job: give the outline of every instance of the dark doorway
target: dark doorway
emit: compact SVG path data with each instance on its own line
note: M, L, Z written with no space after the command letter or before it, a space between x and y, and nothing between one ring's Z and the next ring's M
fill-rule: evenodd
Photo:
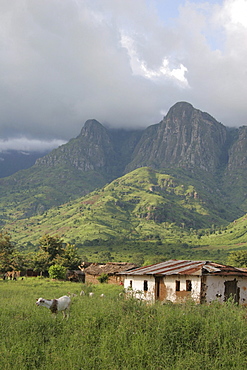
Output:
M166 299L167 298L167 294L166 287L164 283L164 278L161 276L156 276L155 279L155 300L159 300L162 301Z
M239 303L239 293L240 289L237 285L237 282L235 278L234 280L230 281L226 281L224 282L225 288L224 297L224 301L226 301L230 298L233 298L234 300L234 302Z

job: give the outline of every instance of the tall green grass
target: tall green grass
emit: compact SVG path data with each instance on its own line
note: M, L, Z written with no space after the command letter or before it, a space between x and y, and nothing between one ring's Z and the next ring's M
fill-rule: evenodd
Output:
M118 297L122 287L104 284L93 286L87 286L77 283L42 280L37 278L20 281L0 281L0 330L1 334L0 351L0 369L21 369L108 370L146 369L150 370L223 369L244 369L247 364L247 332L246 309L230 303L197 306L191 302L182 305L164 304L148 305L140 301ZM71 314L68 321L62 319L61 312L55 320L45 307L36 307L35 300L40 297L55 298L65 294L69 291L78 294L72 301ZM78 295L83 288L85 292L94 291L94 297ZM100 298L101 293L105 293L105 298Z

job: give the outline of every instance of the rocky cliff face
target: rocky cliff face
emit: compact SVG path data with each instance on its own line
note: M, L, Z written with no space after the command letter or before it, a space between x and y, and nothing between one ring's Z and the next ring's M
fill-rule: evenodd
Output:
M226 150L225 146L227 139L227 131L225 127L209 115L198 110L188 103L181 102L174 105L160 124L147 128L135 150L132 162L127 167L127 172L139 166L150 166L156 168L164 168L173 166L187 168L187 169L196 168L211 172L215 172L222 163L222 159L226 157Z
M90 120L86 122L79 136L44 157L37 160L36 164L53 167L63 163L72 166L81 171L98 171L102 170L115 176L119 176L125 165L125 173L142 166L149 166L157 169L170 167L197 168L214 173L227 159L227 129L208 114L193 108L191 104L181 102L174 105L163 120L158 124L149 127L142 132L120 131L112 131L108 130L95 120Z
M117 165L119 159L117 154L114 149L112 141L106 128L104 128L97 120L88 120L82 129L80 135L76 138L71 140L66 144L53 151L48 155L36 161L36 165L40 166L41 165L52 167L62 165L71 166L80 171L101 171L112 172L113 168Z
M233 203L238 204L246 213L247 209L247 184L246 180L247 176L247 127L245 126L235 130L231 133L233 138L230 145L229 150L229 156L226 168L223 174L222 179L222 189L225 193L230 198Z
M237 130L235 130L235 137L233 143L233 144L229 149L229 158L227 166L227 171L229 175L234 172L238 169L247 169L247 126L242 126L244 127L241 127Z

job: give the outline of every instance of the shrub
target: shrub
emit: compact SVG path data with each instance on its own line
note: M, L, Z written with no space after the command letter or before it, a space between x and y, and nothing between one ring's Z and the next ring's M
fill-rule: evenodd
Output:
M108 274L103 273L97 278L100 283L107 283L109 278Z
M57 264L50 266L50 267L48 271L49 275L50 278L55 279L65 279L66 275L66 268L63 266Z

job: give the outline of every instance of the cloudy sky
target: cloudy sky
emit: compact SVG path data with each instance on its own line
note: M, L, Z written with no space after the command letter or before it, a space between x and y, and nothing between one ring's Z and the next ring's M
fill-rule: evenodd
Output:
M247 0L190 0L0 0L0 150L17 147L25 150L58 145L78 135L85 121L94 118L109 127L143 128L160 121L172 105L179 101L188 101L196 108L209 113L225 125L238 127L247 124Z

